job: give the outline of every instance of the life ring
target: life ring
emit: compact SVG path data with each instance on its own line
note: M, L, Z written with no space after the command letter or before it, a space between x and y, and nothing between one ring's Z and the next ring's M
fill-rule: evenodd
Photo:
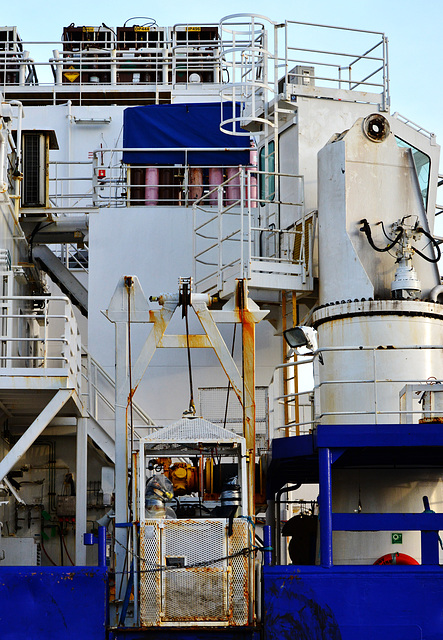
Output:
M373 564L376 565L419 565L419 563L412 557L406 554L397 552L386 554L377 559Z

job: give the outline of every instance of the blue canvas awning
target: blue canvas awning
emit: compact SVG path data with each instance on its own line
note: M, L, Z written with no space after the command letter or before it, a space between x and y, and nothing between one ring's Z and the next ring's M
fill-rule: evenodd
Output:
M196 104L182 104L152 105L128 108L124 111L123 134L123 148L178 148L209 148L214 149L239 148L239 151L187 151L187 163L191 165L224 166L249 164L249 150L242 151L245 147L249 147L249 137L230 135L220 131L221 110L220 103L200 103ZM151 151L130 152L123 153L123 161L132 164L151 165L186 164L185 151ZM232 118L232 103L223 103L223 119ZM241 107L237 106L237 116Z

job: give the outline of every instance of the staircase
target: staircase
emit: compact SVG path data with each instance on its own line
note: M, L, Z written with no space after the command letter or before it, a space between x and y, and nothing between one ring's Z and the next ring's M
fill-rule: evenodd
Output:
M38 245L33 248L32 254L34 261L37 261L42 269L48 274L55 284L57 284L63 293L70 299L72 303L78 307L82 314L86 317L88 316L88 294L87 290L47 245Z
M82 398L88 413L88 435L113 463L115 461L115 410L114 406L115 382L97 361L89 353L83 346L82 351ZM148 415L137 403L133 402L134 430L134 442L137 443L141 437L148 435L156 430L154 423Z

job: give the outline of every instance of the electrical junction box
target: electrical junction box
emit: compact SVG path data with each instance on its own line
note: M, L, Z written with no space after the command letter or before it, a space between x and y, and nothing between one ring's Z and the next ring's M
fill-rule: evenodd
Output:
M36 542L34 538L28 537L0 537L0 566L39 566L41 563L41 556L40 545Z
M58 517L75 517L76 509L76 496L58 496L57 499L56 512Z
M289 84L296 84L306 86L315 86L315 68L312 66L306 66L298 65L291 69L288 74Z

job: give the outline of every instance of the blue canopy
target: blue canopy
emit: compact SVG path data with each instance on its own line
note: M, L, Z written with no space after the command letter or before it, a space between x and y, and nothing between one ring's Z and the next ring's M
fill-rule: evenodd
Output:
M151 105L127 108L124 112L123 131L123 148L242 148L249 147L249 138L245 136L238 136L226 134L220 131L221 110L220 103L200 103L196 104L181 104ZM249 151L238 151L216 151L196 152L188 151L187 162L191 165L223 166L232 165L249 165ZM185 153L181 151L167 152L144 151L140 152L124 152L122 161L132 164L152 165L159 164L186 164ZM223 119L232 118L232 104L223 102ZM236 106L236 111L238 116L240 107ZM236 130L244 132L238 125Z

